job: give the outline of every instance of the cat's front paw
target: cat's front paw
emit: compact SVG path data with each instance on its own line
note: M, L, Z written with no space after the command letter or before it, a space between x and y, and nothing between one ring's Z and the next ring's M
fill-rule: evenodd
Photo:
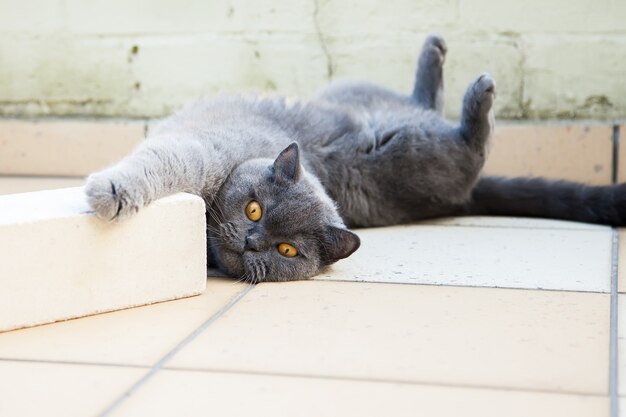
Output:
M143 206L143 202L129 190L129 187L125 187L122 181L105 172L101 172L90 175L87 180L85 187L85 191L88 203L98 217L106 221L117 221L128 217L134 214Z

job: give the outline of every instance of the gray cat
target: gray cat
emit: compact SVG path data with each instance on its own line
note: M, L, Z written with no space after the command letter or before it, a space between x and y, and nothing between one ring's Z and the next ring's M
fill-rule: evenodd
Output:
M86 187L87 198L98 217L109 221L124 219L159 197L181 191L202 195L207 205L209 263L232 275L252 281L283 281L307 278L357 250L361 241L345 226L383 226L447 215L482 214L535 216L624 225L626 218L626 190L623 185L602 187L524 178L478 178L486 156L485 148L493 127L492 105L495 97L495 82L485 73L470 84L464 96L460 126L442 119L443 91L442 71L446 48L443 38L434 35L427 38L419 57L414 90L411 95L402 95L374 85L362 83L333 84L308 101L293 101L280 97L221 96L192 104L162 122L132 154L109 169L90 175Z

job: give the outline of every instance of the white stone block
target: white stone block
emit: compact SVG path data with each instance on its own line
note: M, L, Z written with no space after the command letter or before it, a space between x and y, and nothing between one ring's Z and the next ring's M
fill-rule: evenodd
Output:
M90 213L82 187L0 196L0 331L4 331L99 313L196 295L204 291L206 284L206 248L204 203L201 198L187 194L178 194L158 200L131 219L120 223L105 223Z

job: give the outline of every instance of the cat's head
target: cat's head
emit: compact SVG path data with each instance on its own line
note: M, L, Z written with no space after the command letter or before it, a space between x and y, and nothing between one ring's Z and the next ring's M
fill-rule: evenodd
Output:
M280 153L276 160L266 159L253 159L242 164L233 171L219 191L212 206L209 221L209 241L213 259L221 269L233 276L242 277L252 282L267 281L286 281L307 278L316 274L327 265L352 254L361 245L358 236L346 229L333 202L326 193L316 177L307 172L300 164L298 145L294 143Z

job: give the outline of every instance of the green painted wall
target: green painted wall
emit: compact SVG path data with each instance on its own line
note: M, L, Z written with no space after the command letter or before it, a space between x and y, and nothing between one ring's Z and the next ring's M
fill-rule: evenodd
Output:
M473 77L486 70L494 75L498 84L497 115L501 118L575 118L626 119L626 0L234 0L0 0L0 115L161 116L199 95L220 91L265 90L300 95L310 94L329 80L348 77L371 80L404 92L411 89L415 58L425 34L436 30L448 39L449 53L446 65L447 114L454 118L458 113L463 90Z

